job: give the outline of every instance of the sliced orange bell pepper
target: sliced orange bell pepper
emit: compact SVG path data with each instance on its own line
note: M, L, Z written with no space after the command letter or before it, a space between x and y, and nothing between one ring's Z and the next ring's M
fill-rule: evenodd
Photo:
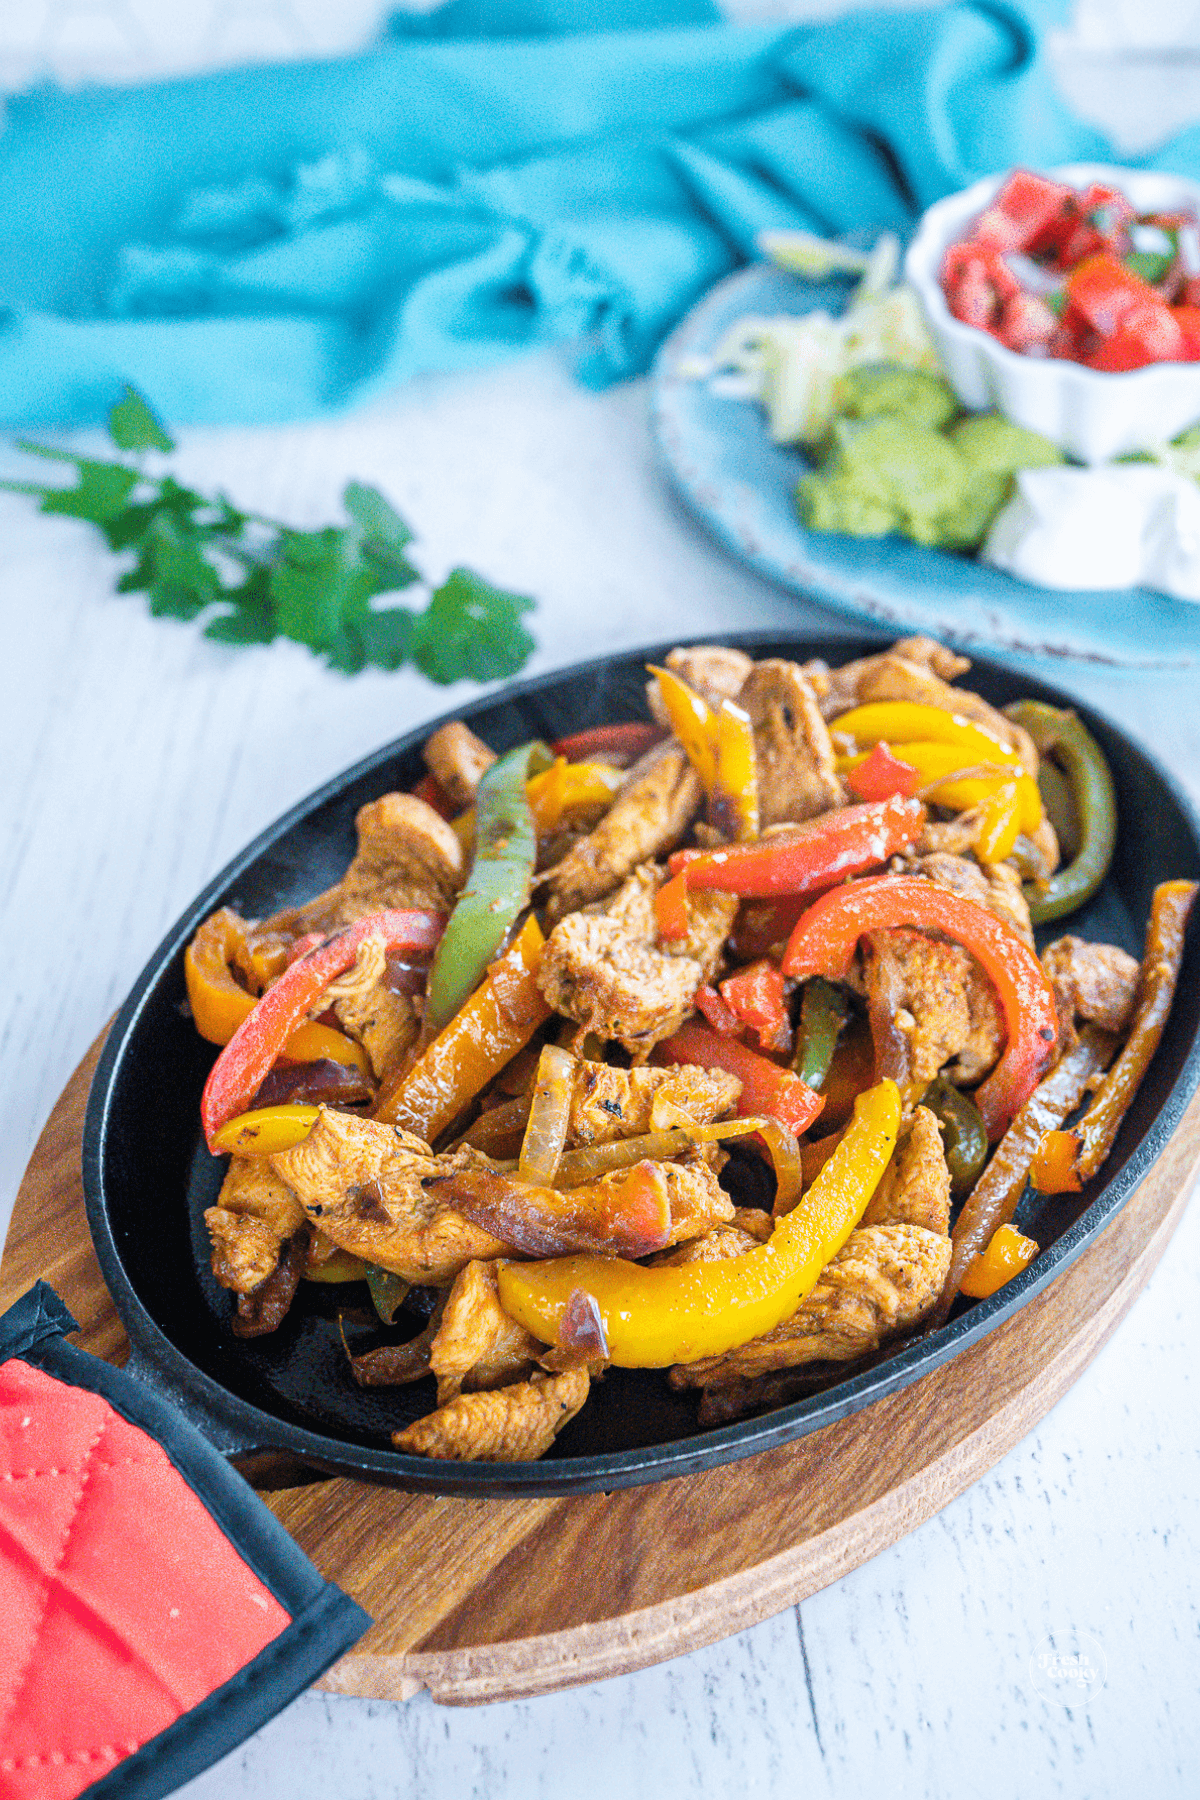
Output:
M280 978L255 1004L213 1064L201 1098L201 1118L210 1147L221 1127L245 1110L278 1058L284 1053L293 1032L304 1022L330 984L353 965L360 946L370 937L378 937L385 946L427 951L435 947L446 924L443 915L414 909L381 911L356 921L290 964Z
M726 1262L650 1268L614 1257L576 1256L527 1264L501 1263L498 1270L499 1296L505 1311L542 1342L557 1344L574 1295L590 1296L598 1309L608 1360L623 1367L662 1367L722 1354L773 1329L796 1310L861 1218L894 1151L900 1116L900 1094L894 1083L886 1080L859 1098L851 1125L804 1197L778 1220L768 1243Z
M689 934L689 924L686 875L682 873L672 877L655 893L655 913L658 936L664 942L680 942L686 940Z
M252 967L260 960L251 942L245 920L226 907L203 921L184 954L185 981L194 1023L201 1036L213 1043L226 1045L257 1004L258 997L239 985L232 972L233 966ZM328 1026L311 1024L301 1026L289 1036L280 1053L280 1061L295 1063L327 1059L355 1066L368 1075L371 1069L363 1047L344 1034ZM285 965L282 953L269 960L273 979L278 977Z
M959 1292L973 1298L984 1298L995 1292L1025 1268L1040 1251L1036 1241L1018 1232L1010 1224L1003 1224L996 1230L984 1251L969 1265L962 1278Z
M248 957L246 923L231 909L224 907L202 922L184 953L184 973L189 1003L197 1030L208 1042L225 1045L256 1004L256 997L237 982L231 969L240 960Z
M400 1126L431 1143L500 1070L520 1051L551 1012L535 981L545 940L532 914L510 947L489 969L485 979L413 1065L380 1094L374 1117Z

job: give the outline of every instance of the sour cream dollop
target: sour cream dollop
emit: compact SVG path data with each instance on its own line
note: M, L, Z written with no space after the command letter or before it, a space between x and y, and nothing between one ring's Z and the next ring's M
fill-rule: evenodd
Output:
M981 553L982 559L1036 585L1067 590L1106 590L1142 585L1180 599L1200 603L1200 487L1189 478L1147 463L1092 468L1054 467L1026 470L1017 474L1015 495L996 519Z

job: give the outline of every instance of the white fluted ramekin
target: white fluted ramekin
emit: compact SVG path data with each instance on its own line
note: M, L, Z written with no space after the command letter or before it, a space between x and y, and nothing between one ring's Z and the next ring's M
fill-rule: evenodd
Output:
M918 294L949 380L966 408L996 408L1011 421L1046 436L1079 461L1091 464L1171 439L1200 419L1200 363L1162 363L1127 372L1103 372L1066 360L1037 358L1009 350L986 332L957 320L950 312L938 278L945 250L964 236L1007 178L1007 173L987 177L927 209L904 261L906 277ZM1044 171L1050 178L1080 188L1097 181L1123 191L1138 212L1191 208L1200 216L1200 184L1175 175L1079 163Z

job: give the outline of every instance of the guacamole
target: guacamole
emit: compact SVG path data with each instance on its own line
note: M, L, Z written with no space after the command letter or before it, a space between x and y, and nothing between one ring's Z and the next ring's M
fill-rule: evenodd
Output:
M801 478L795 495L800 518L810 529L866 537L898 533L928 546L966 550L976 549L1011 494L1016 470L1062 463L1062 453L1047 440L992 414L958 418L958 404L944 380L898 366L876 365L851 372L838 384L838 411L819 466Z

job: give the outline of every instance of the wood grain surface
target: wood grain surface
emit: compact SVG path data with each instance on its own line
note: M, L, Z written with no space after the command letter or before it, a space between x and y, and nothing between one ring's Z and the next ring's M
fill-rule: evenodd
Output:
M520 1501L424 1497L335 1478L263 1497L324 1574L354 1596L377 1621L365 1638L319 1684L331 1692L403 1700L424 1687L442 1704L473 1704L540 1694L638 1669L724 1638L823 1588L914 1529L991 1468L1065 1393L1129 1309L1179 1222L1200 1157L1200 1093L1161 1157L1103 1236L1044 1292L982 1342L906 1389L797 1443L703 1474L607 1495ZM117 1363L129 1348L97 1266L87 1231L80 1180L81 1123L98 1043L73 1076L45 1127L19 1192L0 1268L0 1309L44 1276L80 1320L80 1344Z

